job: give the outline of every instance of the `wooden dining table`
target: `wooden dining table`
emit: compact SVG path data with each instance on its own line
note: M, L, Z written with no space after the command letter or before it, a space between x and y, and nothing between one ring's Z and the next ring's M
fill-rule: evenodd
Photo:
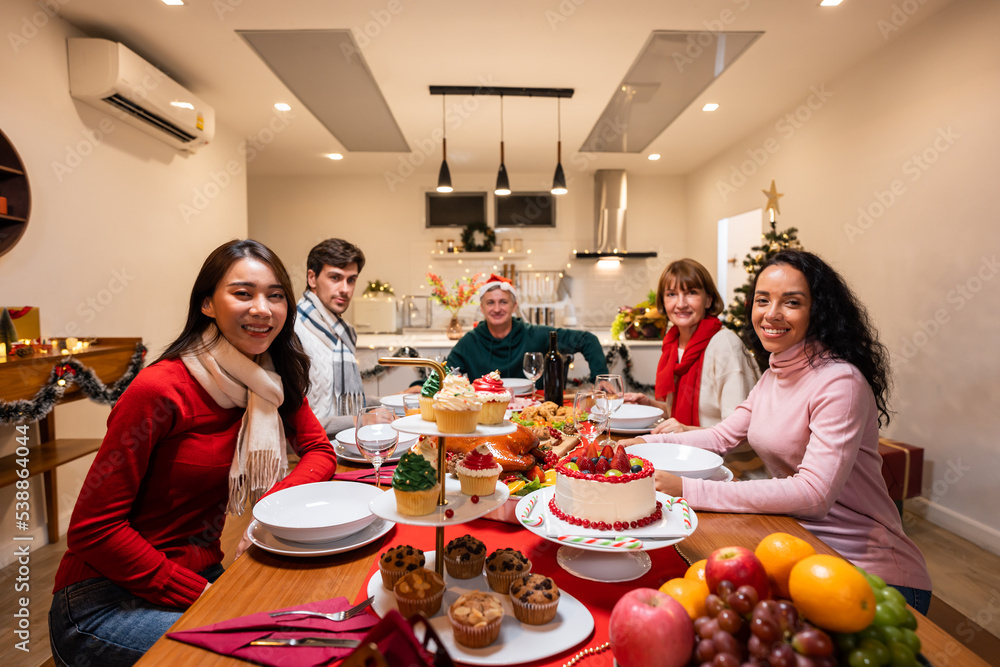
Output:
M351 551L334 555L304 558L274 555L254 545L228 568L225 572L175 623L170 632L188 630L250 614L338 597L354 601L358 598L379 553L389 545L383 543L392 536L386 537ZM788 516L699 512L697 531L674 547L688 563L705 558L714 550L724 546L737 545L753 549L764 536L779 531L798 536L812 544L818 552L837 555L834 551ZM923 644L922 653L934 666L957 665L987 666L963 644L926 618L920 615L917 633ZM245 665L245 661L217 654L163 636L138 663L142 666L192 664L210 667ZM551 658L550 665L563 665L582 650L602 644L592 634L586 641ZM355 470L354 466L339 461L338 471ZM588 667L585 660L579 663L579 667Z

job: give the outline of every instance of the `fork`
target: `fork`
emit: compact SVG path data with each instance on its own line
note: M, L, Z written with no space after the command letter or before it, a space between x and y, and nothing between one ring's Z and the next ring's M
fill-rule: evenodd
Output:
M318 617L322 617L334 622L340 622L349 619L365 610L368 606L372 604L374 597L372 596L360 603L348 609L332 613L326 613L307 610L292 610L273 612L268 615L274 617L293 614L298 615Z

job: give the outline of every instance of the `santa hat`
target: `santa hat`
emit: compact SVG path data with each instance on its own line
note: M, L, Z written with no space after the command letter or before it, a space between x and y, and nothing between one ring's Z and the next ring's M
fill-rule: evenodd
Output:
M509 292L516 302L518 298L518 292L510 280L504 277L495 274L491 274L487 281L480 286L478 293L480 300L484 297L486 293L492 290L497 289Z

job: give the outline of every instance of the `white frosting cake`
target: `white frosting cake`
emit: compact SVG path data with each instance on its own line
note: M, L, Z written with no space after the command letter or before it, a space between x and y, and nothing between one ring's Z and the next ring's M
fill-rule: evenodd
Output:
M614 477L608 477L598 474L587 475L558 466L555 487L555 503L560 511L570 516L594 522L605 522L609 523L637 521L651 515L657 509L652 465L646 460L643 472Z

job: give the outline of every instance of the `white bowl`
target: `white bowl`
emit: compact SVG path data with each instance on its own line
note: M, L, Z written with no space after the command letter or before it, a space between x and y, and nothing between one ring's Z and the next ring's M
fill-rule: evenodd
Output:
M384 493L370 484L343 481L328 481L300 485L280 490L260 500L253 508L253 517L275 536L287 540L303 543L317 543L338 540L361 530L376 518L369 508L370 501Z
M352 427L341 431L336 434L335 438L347 451L361 454L356 442L356 430ZM419 434L405 433L399 433L397 444L394 455L403 453L414 445L419 438Z
M504 385L513 395L526 395L534 392L534 384L531 380L523 378L501 378Z
M624 404L612 414L610 420L610 427L613 429L619 428L626 429L637 429L650 427L662 416L663 412L660 408L636 404Z
M691 446L665 443L644 443L626 447L626 452L631 455L639 456L650 461L656 470L663 470L684 477L703 479L711 477L722 467L723 461L722 457L712 452Z
M380 405L393 409L398 416L405 416L405 409L403 403L403 398L404 394L396 394L394 395L385 396L380 399Z

